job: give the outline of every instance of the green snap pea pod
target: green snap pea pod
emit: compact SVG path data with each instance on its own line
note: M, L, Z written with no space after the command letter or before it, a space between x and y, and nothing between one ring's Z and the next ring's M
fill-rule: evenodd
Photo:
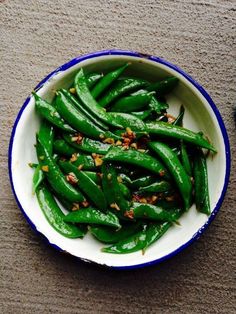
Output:
M85 174L98 185L102 184L101 183L101 178L100 178L98 173L90 171L84 171Z
M164 111L169 108L169 105L168 104L156 99L154 96L152 96L150 101L149 106L152 110L158 114L160 114Z
M84 134L89 137L97 139L101 138L101 136L108 137L110 137L110 132L107 132L102 129L88 120L88 118L79 111L67 98L61 91L58 91L56 102L57 109L60 115L76 130Z
M139 94L133 95L128 96L121 98L114 103L115 104L111 106L110 110L114 112L119 112L130 113L133 111L139 111L143 109L145 107L147 107L152 98L153 92L149 92L149 93L144 91L144 92Z
M155 91L158 97L162 96L172 91L177 85L179 81L178 78L174 77L169 77L167 79L150 84L147 88L148 91Z
M195 198L196 208L201 212L209 216L211 212L210 208L210 204L208 186L208 179L207 170L206 159L202 151L200 150L199 150L195 152L194 156L193 169L194 176Z
M145 131L145 123L140 119L130 114L117 112L109 112L110 116L121 125L122 125L123 128L127 128L128 127L135 131L137 130L140 131Z
M124 65L113 71L106 74L94 87L91 92L92 95L95 99L99 97L104 91L105 90L122 74L129 64L128 63Z
M139 188L139 192L157 193L170 191L172 188L171 184L169 182L162 180L164 181L158 181L151 184L147 186Z
M54 131L53 126L49 124L47 120L43 120L41 125L40 128L38 135L39 138L47 150L50 155L51 157L52 155L53 147ZM42 170L40 165L37 165L33 176L33 192L35 193L37 189L44 180L44 174Z
M64 221L74 223L84 223L88 224L105 225L111 227L118 228L122 227L121 226L117 217L112 213L111 212L103 213L91 207L87 207L89 208L85 208L72 212L65 216Z
M106 243L115 243L124 239L132 235L137 232L140 227L141 227L140 222L136 222L138 223L133 223L129 225L122 226L122 228L116 231L112 230L108 227L98 226L93 226L89 227L89 229L92 235L101 242Z
M107 200L108 205L114 210L120 214L123 214L129 207L129 203L125 198L121 191L121 188L119 184L118 179L117 173L115 169L112 165L105 163L103 163L102 168L102 185L105 196Z
M74 165L77 167L81 166L83 170L95 170L96 168L94 161L94 159L89 155L79 154L79 152L76 156L76 160L75 161L71 161L73 164Z
M155 182L156 182L157 179L153 176L143 176L145 177L141 177L132 181L132 187L136 188L140 188L148 186Z
M68 182L66 180L63 174L58 166L54 160L53 157L50 156L48 152L42 144L38 138L38 141L36 147L37 154L40 165L42 170L43 170L50 185L56 192L64 197L70 201L75 202L80 202L84 200L84 198L82 194L78 191Z
M148 154L142 153L137 150L133 149L123 150L121 148L117 147L111 147L104 157L104 160L111 161L117 161L134 165L148 170L161 176L168 178L169 176L166 169L161 162L156 159Z
M124 198L127 198L125 199L129 200L131 199L131 195L130 191L126 185L122 183L119 183L121 193L123 194Z
M102 120L103 122L108 124L114 127L120 128L122 126L116 123L109 115L97 102L93 97L90 92L87 85L86 79L84 75L83 69L80 69L75 78L75 86L77 94L79 98L82 102L86 110L87 110L92 114L99 120Z
M47 220L52 227L57 231L64 236L68 238L74 238L83 237L85 233L76 226L65 222L64 219L65 216L56 202L49 190L44 186L40 186L36 191L37 197L40 207L42 210Z
M74 97L71 93L64 89L61 90L61 91L65 96L68 100L69 101L86 117L87 117L89 121L96 125L100 128L104 130L108 130L108 127L101 121L100 121L96 118L87 110L86 109L78 100L78 99Z
M101 107L105 107L108 106L108 105L119 97L132 91L136 90L145 86L147 86L147 81L139 79L129 78L125 78L127 79L118 80L112 87L98 102Z
M93 88L93 87L103 76L103 74L101 73L91 73L86 76L87 84L87 85L89 89Z
M143 226L142 230L127 238L122 240L117 243L110 246L111 247L106 247L102 249L102 252L118 254L125 254L135 252L140 250L144 250L149 246L156 241L170 228L171 224L171 223L167 222L161 223L163 224L157 223L147 224L143 225Z
M172 176L179 190L183 200L184 204L185 210L188 210L190 206L191 202L192 185L191 182L190 178L185 171L179 160L177 156L166 144L158 142L151 142L150 141L149 146L162 160L168 169Z
M93 203L98 209L104 211L107 209L107 205L105 197L102 191L99 187L84 171L78 170L78 168L71 163L69 162L60 161L59 164L62 169L67 173L73 173L75 176L76 181L77 179L77 185L83 192Z
M192 168L188 153L186 147L185 143L182 141L181 140L180 149L180 155L182 164L186 172L189 176L192 176Z
M52 125L48 123L48 121L47 120L43 120L39 130L38 136L45 147L49 153L51 155L52 155L53 149L54 133L54 129Z
M71 211L73 207L74 207L73 202L71 202L63 197L59 194L52 190L51 192L53 193L55 197L59 202L66 210Z
M164 122L154 122L150 123L146 123L146 131L151 135L156 135L166 137L179 139L194 145L204 148L208 149L214 152L217 152L215 148L200 134L179 126L175 126L175 125Z
M69 145L62 139L56 139L53 144L53 148L54 152L60 155L67 156L65 157L70 157L75 153L78 151Z
M106 144L99 141L97 141L87 138L83 138L83 140L79 144L73 141L73 136L71 136L67 134L63 134L63 137L68 144L81 151L83 151L89 153L106 154L111 146L110 144Z
M134 202L131 207L129 211L130 215L132 215L133 219L139 218L143 219L147 219L161 221L168 221L170 222L175 221L179 218L180 212L182 212L181 208L177 208L170 210L166 210L161 207L155 206L157 205L138 203L139 202Z
M184 107L181 105L179 114L175 121L174 120L173 125L180 126L182 127L183 125L183 119L185 111Z
M37 112L44 118L57 127L62 130L68 132L74 132L75 130L69 125L64 121L60 115L53 106L48 103L41 98L34 92L32 93L35 99L35 104Z
M132 115L142 120L142 121L146 119L150 116L152 111L149 109L148 110L137 112L131 112Z
M41 166L38 164L34 171L33 180L33 192L35 193L38 188L44 180L44 174L42 170L41 171Z

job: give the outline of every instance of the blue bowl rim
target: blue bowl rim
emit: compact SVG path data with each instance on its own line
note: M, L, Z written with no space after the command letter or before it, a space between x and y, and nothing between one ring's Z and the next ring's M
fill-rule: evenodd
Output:
M151 55L141 53L134 51L115 49L110 50L104 50L91 53L77 57L59 67L44 78L35 88L35 90L39 90L46 82L59 72L62 72L85 60L97 57L110 55L138 57L139 58L144 58L166 66L176 71L184 77L194 86L195 86L211 107L216 117L221 130L225 146L226 168L224 184L221 194L217 203L207 221L193 236L189 241L182 245L172 252L162 257L149 262L127 266L112 266L104 265L94 262L92 263L102 266L106 266L110 268L124 270L134 269L153 265L161 262L177 254L186 248L196 240L198 240L202 233L203 233L213 220L221 207L229 182L231 164L230 149L230 145L228 136L224 122L217 107L209 95L204 88L189 75L177 66L167 61L162 58ZM14 123L9 144L8 157L8 168L11 187L18 206L26 219L34 231L43 236L47 243L48 243L59 251L65 251L49 241L46 236L39 232L34 224L29 217L28 217L19 200L16 193L13 182L12 169L12 150L16 128L23 113L30 100L30 96L28 96L18 114ZM93 262L88 260L77 257L77 259L89 262Z

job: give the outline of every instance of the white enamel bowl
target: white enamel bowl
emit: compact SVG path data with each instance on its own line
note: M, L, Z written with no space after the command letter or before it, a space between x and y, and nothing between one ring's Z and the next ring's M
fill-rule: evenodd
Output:
M110 50L93 53L77 58L62 66L46 77L36 88L39 95L48 101L52 100L55 90L62 87L67 88L72 83L75 73L82 67L90 72L105 71L130 61L129 73L146 79L157 80L173 75L179 78L180 82L178 86L167 100L170 105L169 112L174 115L178 114L179 107L182 103L186 110L184 121L184 126L194 131L203 131L212 141L218 152L213 158L208 158L208 174L211 209L212 213L209 217L196 211L195 205L185 214L180 219L180 226L175 225L158 241L149 248L144 255L139 252L123 255L102 253L100 249L103 245L98 242L88 233L84 239L69 239L62 236L53 229L48 223L39 207L36 197L32 193L32 176L33 172L28 165L29 162L37 162L34 145L35 141L35 135L39 128L40 120L34 109L34 101L32 97L27 98L16 119L12 132L9 149L9 171L12 188L19 207L32 227L46 238L51 245L84 260L111 267L123 269L140 267L159 262L179 252L199 237L213 219L221 206L228 184L230 169L230 151L228 138L223 121L215 105L205 90L188 75L174 65L159 58L128 51Z

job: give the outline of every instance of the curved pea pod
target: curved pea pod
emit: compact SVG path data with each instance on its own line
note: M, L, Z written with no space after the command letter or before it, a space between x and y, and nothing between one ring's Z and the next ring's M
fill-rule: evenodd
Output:
M48 181L53 190L57 193L61 195L70 201L75 202L80 202L84 200L84 199L83 195L67 182L63 174L58 166L54 160L53 157L50 156L48 152L45 148L40 141L40 139L38 139L38 141L36 145L36 149L39 162L40 165L42 170L43 170Z
M32 93L35 99L35 104L36 110L40 115L51 123L55 126L64 131L72 133L76 131L68 124L67 124L54 107L45 101L34 92Z
M53 142L53 148L54 152L58 154L63 156L70 157L75 153L77 152L77 150L69 145L62 139L58 139Z
M102 168L102 185L103 189L107 202L110 207L111 208L117 212L122 215L129 207L129 202L127 201L122 193L120 185L118 181L118 178L117 173L115 169L112 165L105 163L103 163Z
M94 87L91 92L92 95L95 99L101 95L104 91L105 90L121 75L128 66L129 65L128 63L106 74Z
M166 169L161 162L156 159L148 154L142 153L137 150L133 149L123 150L121 148L117 147L111 147L104 157L103 159L109 161L116 161L126 163L140 167L148 170L154 173L164 177L168 178L169 176Z
M155 91L158 97L162 96L172 91L177 85L179 81L179 79L175 77L169 77L164 80L153 83L149 85L146 89L149 91Z
M87 85L89 89L93 88L94 85L104 76L103 73L91 73L86 76L87 84Z
M111 146L111 145L103 143L99 141L94 140L87 138L83 138L81 142L79 144L75 141L74 140L74 136L69 135L67 134L63 134L63 137L67 143L75 148L80 151L83 151L89 153L106 154Z
M52 125L46 120L43 120L40 127L38 134L38 136L40 140L43 144L49 153L51 156L53 152L54 132L54 129Z
M155 182L156 182L157 178L156 178L153 176L145 176L138 178L132 181L132 187L136 188L140 188L148 186Z
M170 106L166 103L156 99L154 96L152 96L149 104L149 108L150 108L155 112L158 114L160 114L164 111L166 111L169 107Z
M86 155L78 153L78 154L73 155L71 161L72 164L77 167L81 166L81 169L86 170L95 170L96 168L94 161L94 160L90 155ZM73 161L73 156L76 159L74 160Z
M50 156L52 156L53 148L54 130L53 126L49 124L47 120L43 120L39 130L38 137L41 141L47 150ZM37 189L44 180L45 177L40 165L38 163L34 172L33 179L33 192L36 192Z
M82 102L86 110L87 110L99 120L101 120L105 123L118 128L122 127L110 118L107 112L102 108L101 107L93 97L90 92L87 85L86 78L85 78L83 69L80 69L80 70L75 77L75 86L77 94L79 98Z
M72 223L84 223L89 224L104 225L115 228L120 228L121 226L117 217L112 213L111 212L103 213L91 207L87 207L89 208L84 208L70 213L64 217L64 221Z
M148 109L148 110L136 112L131 112L132 115L142 120L143 121L145 120L151 115L152 111L153 110Z
M149 92L143 91L144 92L134 95L127 96L119 99L111 106L110 111L127 113L131 113L133 111L139 111L148 106L148 105L152 98L153 92Z
M69 162L66 162L60 161L59 164L62 169L68 174L73 174L74 178L74 180L77 185L83 192L93 203L98 209L104 211L107 209L107 205L105 197L102 191L99 187L84 171L78 170L78 168Z
M74 238L83 237L85 233L85 232L78 227L74 225L65 222L64 219L65 216L56 202L49 190L44 186L40 186L37 190L36 193L39 204L47 220L52 227L57 231L64 236L68 238Z
M61 90L61 91L70 103L71 102L86 118L94 124L98 126L100 128L104 130L108 130L108 126L106 125L101 121L100 121L95 117L79 102L78 98L75 98L71 93L64 89Z
M217 152L215 148L200 134L189 130L185 128L164 122L154 122L150 123L146 123L146 131L151 135L156 135L165 137L170 138L175 138L189 143L200 147L208 149L214 152Z
M192 168L191 164L187 150L185 143L184 144L182 140L180 146L180 155L182 164L186 172L189 176L192 176Z
M91 138L98 139L102 136L106 137L110 136L110 133L105 131L96 125L94 124L73 105L61 91L58 91L56 102L57 109L59 113L74 129L82 133Z
M179 160L177 156L166 144L158 142L151 142L150 141L149 146L162 160L168 169L172 176L178 188L183 200L185 210L189 209L191 202L192 186L190 178L185 171Z
M139 79L129 78L128 78L117 81L112 87L98 102L101 107L107 107L108 105L119 97L130 92L141 88L148 85L147 81Z
M201 150L197 150L194 154L193 170L194 176L195 199L195 201L197 210L209 216L211 212L210 208L210 204L208 186L208 179L207 170L206 159L202 151Z
M135 252L141 250L144 252L145 249L160 238L170 227L172 223L166 222L161 224L154 223L147 225L149 224L144 224L142 230L127 238L122 240L117 243L110 246L111 247L106 247L102 249L102 252L118 254L125 254Z
M164 208L154 205L150 204L146 204L135 202L134 202L131 207L129 211L127 211L126 215L131 218L132 216L132 219L147 219L161 221L167 221L171 222L176 221L179 217L181 211L182 213L182 209L178 208L177 208L170 210L165 210Z
M132 199L131 198L131 193L129 189L125 184L121 183L119 183L120 189L121 192L125 199L126 198L128 200Z
M133 223L129 225L122 226L119 230L115 230L115 231L108 227L98 226L93 226L89 227L89 229L92 235L101 242L106 243L115 243L120 241L132 235L137 232L140 228L141 226L140 222L136 222L138 223Z
M141 192L154 193L158 193L170 191L172 188L171 184L167 181L163 181L165 180L161 181L157 181L149 185L142 187L140 187L138 191Z
M145 132L145 123L140 119L130 114L117 112L111 112L109 113L112 118L124 128L126 128L128 127L135 131L137 131L136 130Z
M41 166L38 164L34 171L33 180L33 192L35 193L37 189L41 184L44 180L45 177L43 171L41 170Z

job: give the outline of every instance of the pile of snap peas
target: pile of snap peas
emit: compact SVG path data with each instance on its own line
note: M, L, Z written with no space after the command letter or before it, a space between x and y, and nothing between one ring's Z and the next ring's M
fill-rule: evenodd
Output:
M88 231L99 241L108 245L101 250L108 253L130 253L140 250L144 251L156 241L195 203L199 212L209 215L210 211L206 159L210 152L216 153L216 150L202 132L196 133L183 127L184 109L182 105L178 116L174 117L167 113L168 106L165 96L177 86L179 80L175 77L168 77L160 81L152 82L139 78L127 76L125 73L130 64L127 63L105 74L99 73L86 73L82 67L75 76L73 85L68 89L57 90L53 100L50 104L33 91L36 112L41 116L41 125L36 137L36 149L38 164L29 164L34 168L33 189L43 212L50 225L62 235L69 238L83 238Z

